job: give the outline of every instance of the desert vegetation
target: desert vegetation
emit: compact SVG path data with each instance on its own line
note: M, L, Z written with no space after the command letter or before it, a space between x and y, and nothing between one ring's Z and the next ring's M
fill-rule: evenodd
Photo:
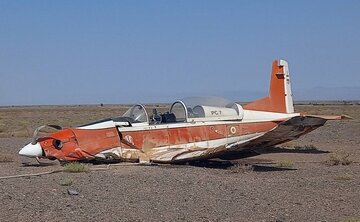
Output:
M293 167L294 164L293 161L289 160L283 160L285 161L280 161L275 164L276 166L281 167L290 167L288 168Z
M330 166L341 165L349 165L353 162L350 158L350 154L349 153L337 151L338 152L332 153L331 153L328 159L324 162L325 164Z
M294 108L299 112L330 115L346 114L352 116L352 120L336 121L329 121L322 127L296 140L249 158L228 161L225 165L216 160L207 163L174 165L158 164L150 166L131 164L118 164L117 167L94 166L78 163L60 165L58 161L46 161L41 165L33 159L17 156L19 148L30 142L33 130L40 125L51 123L67 127L86 123L104 118L120 115L127 109L128 105L105 105L101 106L76 106L0 107L0 177L8 179L0 179L0 199L2 206L0 210L1 221L29 221L29 217L42 221L89 221L93 220L104 221L112 220L109 215L119 220L140 221L148 220L153 221L322 221L359 222L360 197L359 190L360 153L359 149L360 105L298 105ZM18 178L8 178L13 175L24 175ZM166 106L162 106L158 109L166 110Z
M0 154L0 163L4 163L13 162L13 157L9 155L4 154Z
M67 177L63 179L60 183L61 186L70 186L74 184L75 182L75 180L71 178Z
M64 171L67 172L76 173L87 172L89 169L87 165L82 163L76 162L69 162L71 163L66 163L64 166Z

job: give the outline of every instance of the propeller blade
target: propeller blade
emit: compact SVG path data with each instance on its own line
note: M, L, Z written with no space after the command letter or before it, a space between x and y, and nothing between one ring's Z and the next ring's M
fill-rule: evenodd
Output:
M62 128L62 127L57 125L51 124L45 124L47 125L43 125L35 129L35 131L34 131L31 144L35 145L37 142L38 137L37 137L39 132L44 128L47 127L53 128L59 130L63 129Z

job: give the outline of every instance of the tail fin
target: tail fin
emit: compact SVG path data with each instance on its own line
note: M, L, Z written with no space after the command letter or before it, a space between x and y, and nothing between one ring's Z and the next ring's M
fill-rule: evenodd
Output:
M272 69L270 85L269 95L266 97L248 104L244 106L244 109L252 110L273 112L286 113L294 113L293 101L292 96L288 64L285 60L275 60L272 64Z

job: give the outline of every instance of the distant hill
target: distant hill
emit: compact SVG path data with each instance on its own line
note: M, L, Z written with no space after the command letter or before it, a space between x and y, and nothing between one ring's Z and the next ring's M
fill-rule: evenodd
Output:
M312 88L304 90L305 89L299 90L294 90L293 94L294 98L294 100L298 101L301 100L360 100L360 87L336 87L332 88L320 87L315 87L317 88Z
M92 97L85 98L73 97L66 97L62 98L54 97L49 100L49 98L41 98L31 99L32 103L29 103L30 100L13 101L5 95L0 95L0 106L25 105L48 105L71 104L98 104L102 103L107 104L122 104L145 103L171 103L178 99L191 96L217 96L240 102L249 102L267 96L268 92L267 89L257 91L249 90L218 90L218 91L210 89L204 92L193 92L185 90L182 92L150 92L135 96L132 97L127 95L122 97L116 94L108 95L100 92ZM307 89L301 89L293 88L293 97L296 102L303 101L360 101L360 87L338 87L334 88L318 87Z
M344 101L342 100L351 101L360 101L360 87L336 87L332 88L320 87L314 87L316 88L304 89L293 89L293 97L295 101ZM266 91L259 91L239 90L234 91L216 92L212 93L216 95L225 97L232 100L239 101L252 101L264 97L269 93Z

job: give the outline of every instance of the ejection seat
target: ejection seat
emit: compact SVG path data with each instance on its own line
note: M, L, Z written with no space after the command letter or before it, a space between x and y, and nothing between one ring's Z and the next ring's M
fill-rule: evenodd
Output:
M153 112L153 114L151 118L151 123L154 124L161 124L172 123L176 123L176 117L174 113L164 112L166 113L162 113L158 112L154 107Z
M162 116L162 123L176 123L176 117L174 113L171 113L167 112L165 113L164 113L160 116Z

